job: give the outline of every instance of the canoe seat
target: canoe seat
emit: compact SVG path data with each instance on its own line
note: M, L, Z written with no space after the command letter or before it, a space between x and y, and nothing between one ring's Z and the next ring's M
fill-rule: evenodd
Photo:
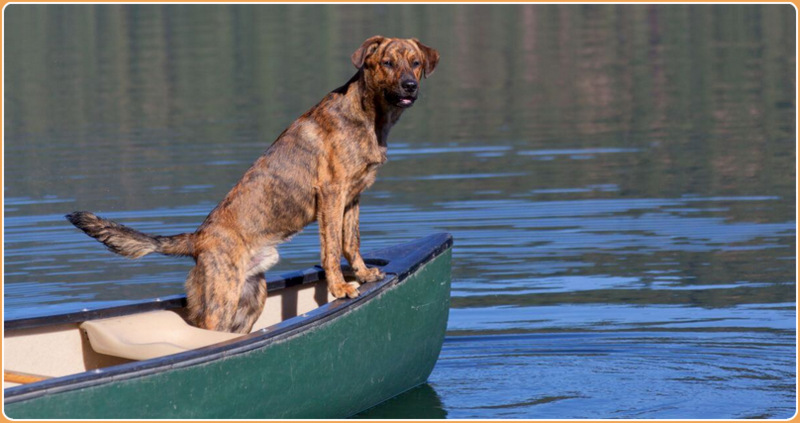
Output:
M233 339L243 335L201 329L189 325L177 313L170 311L155 311L133 315L116 317L83 322L80 326L86 333L93 350L102 354L136 360L143 360L186 351Z

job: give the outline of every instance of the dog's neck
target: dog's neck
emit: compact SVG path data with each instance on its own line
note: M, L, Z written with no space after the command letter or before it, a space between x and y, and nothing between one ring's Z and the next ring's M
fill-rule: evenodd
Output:
M375 132L378 142L378 146L387 147L388 138L389 132L392 127L399 119L403 109L386 105L384 101L374 101L378 104L373 105L374 114Z
M374 88L368 87L365 81L363 68L359 70L346 84L335 91L353 99L353 104L360 104L361 107L367 119L366 124L374 126L376 138L379 146L383 147L387 147L388 136L390 129L398 120L404 109L393 106L387 103L382 94L373 92Z

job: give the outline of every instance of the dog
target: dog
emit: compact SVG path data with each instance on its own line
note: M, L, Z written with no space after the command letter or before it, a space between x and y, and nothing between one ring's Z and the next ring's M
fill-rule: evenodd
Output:
M386 277L379 269L366 266L360 253L359 210L360 194L375 182L377 169L386 162L388 131L417 99L420 81L432 74L439 61L439 53L415 39L403 39L374 36L365 41L350 57L358 71L346 84L330 93L290 125L255 162L195 232L168 236L152 236L84 211L68 214L66 218L85 233L106 245L113 252L133 259L152 253L191 257L196 261L185 282L189 323L201 328L236 333L248 333L262 312L267 295L264 272L278 262L277 246L315 220L319 222L321 260L330 293L337 298L357 297L360 284L379 281ZM342 254L350 264L358 282L346 282L339 267Z

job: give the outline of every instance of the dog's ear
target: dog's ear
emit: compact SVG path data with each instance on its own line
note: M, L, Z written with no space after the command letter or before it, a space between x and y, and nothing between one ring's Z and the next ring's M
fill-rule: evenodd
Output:
M437 50L432 48L425 45L415 38L412 38L412 41L415 42L422 52L425 57L424 68L424 77L426 78L431 75L434 71L438 63L439 59L439 54Z
M379 35L368 38L351 56L351 59L354 66L359 69L363 66L366 58L375 52L380 44L386 38Z

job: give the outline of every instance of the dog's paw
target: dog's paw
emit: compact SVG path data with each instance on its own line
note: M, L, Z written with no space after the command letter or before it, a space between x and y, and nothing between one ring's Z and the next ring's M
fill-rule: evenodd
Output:
M377 282L383 280L385 277L385 273L378 268L366 268L361 271L356 273L356 277L360 282L365 283Z
M329 290L334 297L339 298L349 297L350 298L356 298L359 294L358 289L360 285L356 282L341 282L329 285Z

